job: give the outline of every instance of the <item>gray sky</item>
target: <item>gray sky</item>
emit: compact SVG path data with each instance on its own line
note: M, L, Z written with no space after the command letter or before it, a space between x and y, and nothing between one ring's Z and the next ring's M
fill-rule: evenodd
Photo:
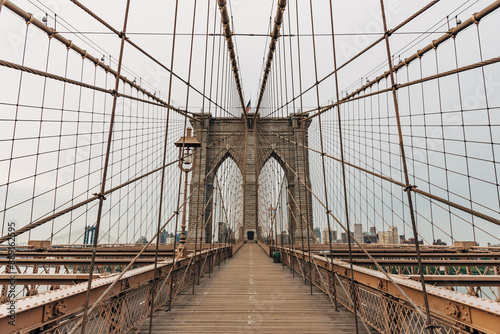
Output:
M437 187L425 190L446 198L446 193L437 186L448 187L454 194L450 198L468 207L471 193L474 208L498 218L498 189L494 175L499 164L490 161L499 155L498 120L500 68L492 64L485 72L475 71L461 75L460 95L456 78L442 79L440 91L434 82L407 92L400 91L401 113L417 115L403 119L406 144L415 147L408 155L418 162L409 166L417 178L415 183L425 185L429 178ZM119 39L81 10L67 0L40 1L27 0L14 2L40 20L48 12L48 26L55 26L54 12L58 14L56 29L94 56L102 57L115 68L119 47ZM446 19L448 14L451 27L456 26L456 16L463 21L492 2L487 0L471 1L443 0L391 38L391 49L396 62L407 57L448 30ZM379 37L382 30L379 0L333 1L338 61L339 66ZM132 1L128 29L129 38L166 66L170 68L175 1ZM368 117L370 108L346 104L346 152L351 162L376 170L400 180L398 153L396 145L384 146L382 137L377 137L376 152L391 150L385 157L359 148L360 144L373 145L364 138L388 132L384 127L366 129L366 119L360 122L365 128L353 125L356 118L352 112ZM4 206L7 179L34 178L34 159L19 159L9 168L8 160L12 146L11 141L20 77L18 72L0 67L0 99L2 103L1 180L0 203ZM255 107L269 38L260 36L235 36L246 104L250 97ZM276 10L276 1L264 0L229 0L235 34L267 34ZM481 51L479 55L475 26L457 37L458 67L498 56L500 52L498 37L489 31L498 31L500 20L493 18L485 19L480 25ZM124 75L168 101L169 73L127 44L124 59ZM339 91L352 92L368 79L373 79L387 69L385 47L381 44L339 72ZM207 18L209 12L209 33L213 33L214 21L218 24L220 17L214 1L197 0L191 84L202 91ZM62 133L86 132L78 144L92 140L95 150L91 153L82 148L58 158L48 152L39 162L38 172L64 163L71 164L76 158L83 170L86 157L101 150L108 124L98 125L95 119L91 125L77 129L69 124ZM0 15L0 59L21 64L27 25L4 7ZM333 71L328 0L313 0L319 79ZM184 0L180 2L173 72L187 79L194 0ZM307 89L315 82L310 19L309 1L299 0L299 17L302 88ZM395 198L388 220L403 229L403 218L394 217L394 213L403 215L402 209L396 209L399 193L390 196L391 188L377 199L366 199L359 189L360 176L350 172L354 218L370 217L374 208ZM471 239L472 228L441 209L431 212L423 209L428 202L420 203L424 239L432 241L431 225L425 220L433 220L444 232L435 233L445 239L450 232L449 221L453 222L457 239ZM48 38L31 26L28 31L25 65L45 71ZM125 1L83 1L83 3L118 30L122 29ZM386 0L386 12L389 28L394 27L424 5L424 1ZM24 75L20 103L41 107L43 96L43 78ZM92 93L67 85L63 109L92 110ZM31 204L13 211L6 219L16 219L21 227L33 217L47 213L53 205L52 195L35 204L35 213L29 215ZM94 68L87 62L82 66L81 57L69 52L67 76L79 81L83 71L83 82L93 83ZM58 118L63 87L60 83L48 82L44 103L46 117ZM51 45L47 71L65 76L66 49L54 40ZM126 149L131 158L122 162L129 165L127 172L118 173L114 185L131 175L141 175L137 164L142 160L146 144ZM37 116L29 112L34 108L19 108L19 115L32 121L17 124L16 138L31 136L38 131ZM324 117L327 147L333 155L338 155L334 112ZM439 73L455 67L453 45L449 43L439 48ZM32 183L19 181L9 191L9 204L31 197ZM297 35L295 0L291 0L287 9L282 33ZM122 131L138 131L133 122L124 117L132 110L139 120L139 107L123 100L120 105L123 110ZM186 85L174 78L172 88L172 104L186 107ZM150 165L157 166L161 161L162 133L150 134L152 143ZM319 86L320 105L336 98L333 76ZM323 196L319 157L313 155L311 173L314 190ZM15 147L14 155L34 155L37 140L27 140ZM331 162L331 198L343 201L338 195L338 166ZM420 77L419 67L415 65L398 74L398 83ZM303 96L302 110L317 108L316 91L312 90ZM437 72L433 56L422 57L423 77ZM202 105L202 97L191 90L188 109L198 113ZM49 190L55 183L55 175L49 174L37 178L38 187ZM182 135L182 119L171 122L171 142ZM310 145L319 148L318 121L311 124ZM59 185L72 179L76 169L61 169ZM426 162L443 167L445 160L452 171L448 180L438 167L428 170ZM498 226L475 220L476 225L498 236ZM57 147L57 142L46 137L40 150L49 152ZM96 85L111 87L112 80L101 73L97 74ZM298 78L296 35L291 40L295 61L293 73ZM43 136L58 135L60 128L56 125L43 128ZM229 113L239 115L241 111L237 99L227 105ZM375 214L363 223L387 229ZM96 100L109 113L111 99L101 95ZM176 189L176 172L172 168L168 181L169 189ZM478 241L500 243L485 233L478 231ZM116 215L127 212L129 221L140 221L131 212L115 207ZM429 114L440 109L450 111L443 120ZM298 81L293 92L289 81L285 86L289 97L298 95ZM152 109L146 114L160 123L165 118ZM120 135L118 147L131 145L125 135ZM92 185L99 184L100 172L95 172L89 180ZM90 169L98 171L101 161L93 159ZM219 42L225 43L224 39L215 39L215 56L217 60ZM462 122L466 128L467 148L459 141L464 138ZM71 113L64 121L76 121L78 113ZM176 158L176 150L168 148L169 160ZM218 116L227 115L211 106L210 112ZM425 113L426 127L418 126L424 121L417 113ZM371 158L384 160L386 165L376 165ZM70 196L75 186L59 193ZM261 113L266 114L271 106L264 103ZM493 131L487 132L483 126L489 123L493 125ZM465 151L476 158L465 162ZM315 202L315 215L324 210ZM462 115L453 111L461 108L469 110ZM459 176L464 173L476 177L472 180ZM85 184L77 184L76 193L85 188ZM174 190L166 194L175 202ZM173 211L173 204L169 204L164 213ZM208 41L211 53L214 39L210 37ZM380 113L392 112L392 107L386 107ZM425 92L425 100L418 94L422 88ZM143 199L152 209L156 205ZM377 120L388 121L381 114ZM318 218L318 223L323 227L325 222ZM216 67L208 73L219 73ZM158 178L147 184L158 184ZM76 144L68 139L68 147ZM295 112L291 107L284 114ZM442 123L448 126L443 134ZM288 26L288 14L293 22ZM487 100L490 111L485 112ZM435 33L422 35L427 30ZM115 160L119 161L117 148ZM38 233L47 235L47 230ZM290 50L286 43L285 52Z

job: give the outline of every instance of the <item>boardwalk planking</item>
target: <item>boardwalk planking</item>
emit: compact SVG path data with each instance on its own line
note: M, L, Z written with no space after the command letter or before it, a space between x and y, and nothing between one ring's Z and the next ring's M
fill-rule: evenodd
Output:
M335 312L327 295L314 287L312 296L309 288L298 275L294 279L289 269L274 263L257 244L245 244L235 256L216 270L210 279L206 277L202 279L194 294L188 289L178 296L171 311L160 310L154 314L152 333L355 333L354 316L341 307L340 312ZM141 329L140 334L148 334L149 320ZM365 333L360 322L360 332Z

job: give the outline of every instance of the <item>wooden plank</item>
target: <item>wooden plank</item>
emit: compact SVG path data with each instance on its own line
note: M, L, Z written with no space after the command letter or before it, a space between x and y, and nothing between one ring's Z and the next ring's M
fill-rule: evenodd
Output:
M258 244L249 243L242 246L236 256L229 260L213 273L212 278L204 277L192 296L191 288L179 295L171 311L162 309L154 314L152 333L237 333L241 332L270 333L302 333L306 332L323 333L342 332L355 333L354 316L341 307L340 312L335 311L327 295L314 287L312 296L309 285L305 285L303 279L297 276L294 279L289 269L273 262ZM140 330L142 334L148 333L149 321L146 321ZM366 333L360 321L360 333Z

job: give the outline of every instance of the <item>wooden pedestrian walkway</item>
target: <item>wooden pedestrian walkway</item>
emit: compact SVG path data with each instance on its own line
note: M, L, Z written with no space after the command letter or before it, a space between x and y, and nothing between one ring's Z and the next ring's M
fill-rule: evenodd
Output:
M205 277L195 289L195 295L190 288L178 296L171 311L160 310L154 314L152 333L308 333L355 333L354 316L343 308L338 312L334 311L328 296L315 287L311 296L310 287L297 274L294 279L289 269L273 262L258 245L253 243L244 245L235 256L216 268L211 278ZM148 333L149 321L146 321L139 333ZM360 322L360 332L365 332Z

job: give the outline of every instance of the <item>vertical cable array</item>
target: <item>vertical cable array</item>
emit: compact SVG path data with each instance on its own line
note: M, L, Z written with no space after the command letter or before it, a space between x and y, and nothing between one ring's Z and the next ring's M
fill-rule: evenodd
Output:
M497 272L494 265L428 265L437 258L455 263L446 252L488 252L494 261L492 245L500 244L500 194L498 156L500 50L496 38L500 1L451 3L440 6L436 0L399 8L381 0L362 11L352 6L281 0L272 3L269 35L234 31L229 1L175 1L175 10L167 10L173 1L145 14L140 4L128 1L113 12L125 11L122 29L113 28L111 13L100 14L76 0L67 5L85 15L85 24L61 14L39 1L28 1L25 8L0 0L0 28L14 35L14 42L0 50L0 126L0 192L1 246L14 240L18 249L30 251L43 244L50 251L79 250L83 265L70 267L63 263L68 256L43 255L45 260L58 262L53 268L32 262L17 269L28 275L59 273L88 275L84 307L72 313L68 331L92 332L98 328L100 312L115 295L115 288L137 273L135 266L151 271L151 281L140 291L145 306L133 327L148 321L151 332L154 312L166 305L170 309L187 282L194 284L208 270L209 275L226 257L233 246L252 236L291 257L285 261L313 289L313 283L325 290L336 310L341 305L354 313L355 327L376 325L364 300L367 290L357 281L360 270L370 271L381 283L371 289L394 292L404 304L420 332L433 333L438 322L432 276L462 273L488 275ZM245 107L241 71L233 36L266 38L269 43L259 82L256 113L249 119L238 111ZM493 287L474 285L447 287L492 301L499 298ZM23 298L59 286L22 284L16 297ZM420 294L409 295L398 274L417 280ZM387 258L405 249L408 265L393 265ZM94 296L99 280L110 273L108 285L99 297ZM191 129L200 147L188 152L187 139ZM197 163L191 172L178 168L192 158ZM376 21L365 22L364 12L377 14ZM109 265L104 261L117 256L124 261ZM345 17L354 31L342 30ZM4 285L0 298L9 301ZM404 311L389 322L401 321Z

